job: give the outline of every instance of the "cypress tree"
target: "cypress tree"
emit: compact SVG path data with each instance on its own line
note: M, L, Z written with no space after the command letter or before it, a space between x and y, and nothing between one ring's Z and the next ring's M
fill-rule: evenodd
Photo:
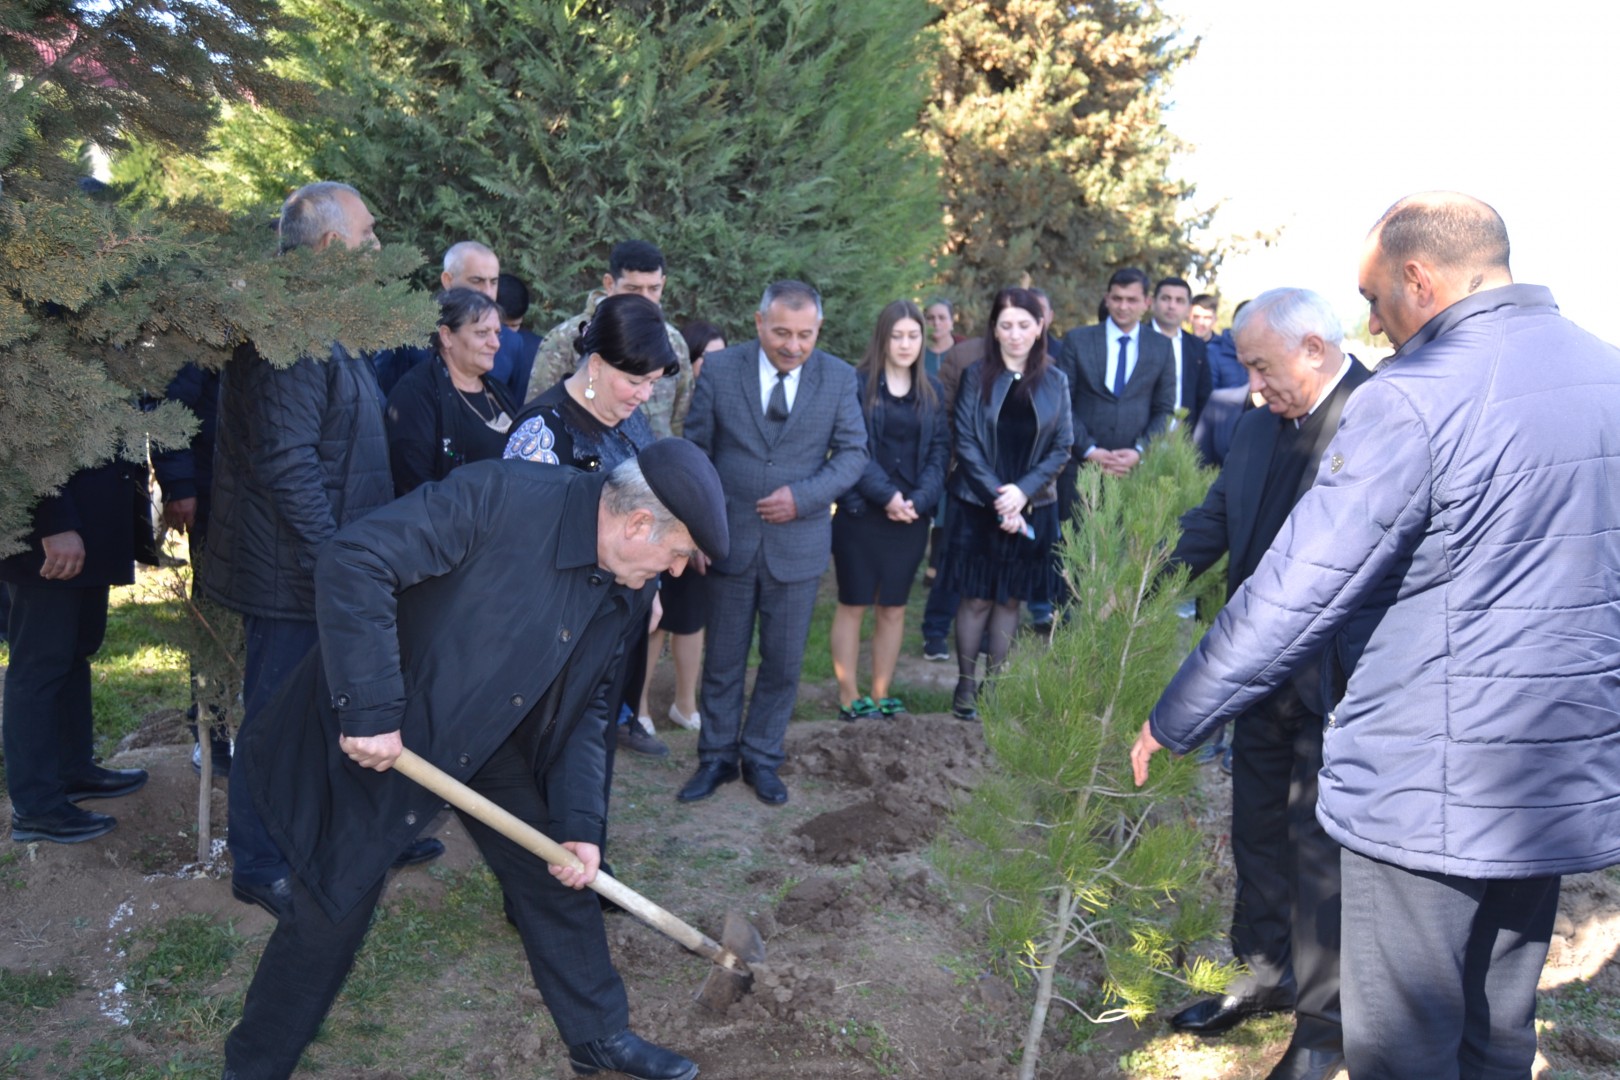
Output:
M327 89L328 112L303 118L239 109L232 123L268 130L266 142L238 138L226 157L266 194L316 176L347 180L375 195L383 225L430 253L461 239L481 239L531 285L539 308L554 317L575 313L604 270L611 245L628 237L650 239L666 252L673 280L664 300L672 318L707 316L740 339L766 282L798 277L822 289L828 310L822 341L849 356L860 350L882 303L919 290L942 241L937 174L916 133L929 90L930 59L917 37L932 13L925 0L856 4L827 0L645 0L627 3L504 0L462 5L424 5L404 0L289 0L288 9L303 19L295 71ZM248 160L249 145L285 148Z
M193 421L178 405L142 412L141 398L161 395L172 374L187 360L218 365L242 336L252 337L275 363L288 363L338 337L360 349L398 340L433 321L428 305L409 301L402 278L421 262L413 251L397 248L368 256L270 258L276 247L260 216L236 224L199 205L138 207L116 190L82 182L87 148L118 152L132 137L161 154L195 153L204 145L221 101L261 101L293 110L309 99L300 86L268 71L268 39L284 24L276 6L263 0L168 0L160 4L114 0L0 0L0 220L0 556L18 550L34 503L77 471L120 454L143 458L148 438L168 444L187 437Z
M1109 273L1124 265L1140 266L1152 274L1211 277L1219 256L1192 244L1191 234L1208 223L1209 212L1191 211L1192 184L1168 178L1170 158L1183 147L1164 125L1162 112L1169 77L1197 48L1183 39L1153 0L933 0L942 13L934 28L940 43L934 96L924 126L927 142L943 161L946 222L944 284L968 309L970 330L977 311L998 288L1027 281L1050 292L1059 327L1093 323Z

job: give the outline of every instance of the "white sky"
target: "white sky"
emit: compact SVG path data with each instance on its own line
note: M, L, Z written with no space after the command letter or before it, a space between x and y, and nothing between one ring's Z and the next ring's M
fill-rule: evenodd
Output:
M1218 236L1283 227L1279 244L1227 259L1218 275L1222 297L1234 302L1279 285L1307 286L1326 295L1351 327L1366 313L1355 288L1358 256L1366 231L1389 204L1412 191L1450 187L1484 199L1503 214L1512 243L1514 279L1550 287L1564 314L1609 341L1620 341L1613 265L1620 248L1620 223L1611 193L1620 183L1620 4L1581 0L1550 4L1479 0L1161 0L1164 9L1202 39L1198 55L1173 78L1168 127L1196 148L1178 166L1198 187L1198 205L1224 200L1213 229Z

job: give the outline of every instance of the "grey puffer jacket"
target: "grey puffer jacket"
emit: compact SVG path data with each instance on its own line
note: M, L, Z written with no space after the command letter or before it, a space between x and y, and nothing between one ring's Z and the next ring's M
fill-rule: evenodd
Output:
M1350 850L1407 868L1472 878L1517 878L1587 871L1620 862L1620 352L1562 318L1545 288L1512 284L1471 295L1434 317L1348 404L1313 489L1303 497L1271 548L1172 682L1150 718L1158 741L1182 752L1278 684L1299 661L1327 645L1348 679L1343 699L1328 716L1318 814L1330 835Z
M209 597L241 613L263 617L314 620L314 573L319 550L340 528L394 498L385 426L375 376L370 363L335 344L327 361L306 357L287 368L275 369L249 343L239 346L224 371L221 382L211 531L201 584Z

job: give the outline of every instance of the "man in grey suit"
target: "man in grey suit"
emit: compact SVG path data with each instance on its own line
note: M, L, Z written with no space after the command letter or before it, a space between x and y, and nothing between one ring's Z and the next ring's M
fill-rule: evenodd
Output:
M795 281L779 281L766 288L755 319L759 339L709 354L683 432L710 456L726 490L731 546L726 557L710 565L710 611L701 688L703 722L697 771L678 794L679 801L699 801L740 775L768 805L786 803L789 794L776 772L784 760L783 742L797 693L801 663L817 589L830 560L830 504L855 483L867 458L867 441L854 372L844 361L814 348L822 319L821 297L811 286ZM751 701L744 719L744 676L757 617L761 660Z
M1075 496L1075 475L1080 461L1087 461L1111 475L1126 475L1139 461L1147 440L1167 429L1176 407L1175 355L1169 340L1141 325L1148 306L1149 281L1143 270L1125 267L1111 275L1104 301L1109 316L1100 323L1071 330L1064 338L1058 364L1068 377L1073 405L1074 461L1059 479L1059 513L1064 521L1070 516Z

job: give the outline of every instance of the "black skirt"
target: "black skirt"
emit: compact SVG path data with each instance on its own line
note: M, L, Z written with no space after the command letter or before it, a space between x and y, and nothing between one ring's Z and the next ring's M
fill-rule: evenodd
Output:
M925 517L910 523L894 522L880 510L857 515L841 512L834 515L832 531L832 548L839 603L850 606L904 606L927 546L929 523Z
M659 628L680 635L693 634L705 629L709 610L707 576L697 573L689 564L678 578L666 572L661 575L659 598L664 609Z
M1059 534L1059 517L1055 503L1025 509L1025 518L1035 531L1034 539L1001 531L995 510L968 503L952 494L947 519L947 545L936 583L965 598L990 599L1002 604L1013 601L1048 602L1054 594L1055 578L1054 550Z

